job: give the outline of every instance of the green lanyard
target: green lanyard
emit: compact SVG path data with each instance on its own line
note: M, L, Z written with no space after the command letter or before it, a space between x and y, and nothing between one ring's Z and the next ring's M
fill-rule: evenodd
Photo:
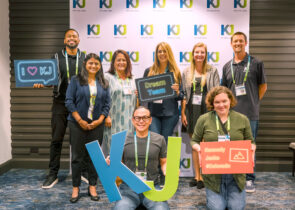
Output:
M123 86L123 80L118 76L117 72L115 72L116 76L118 79L121 85ZM127 76L126 81L127 79L127 84L129 84L129 78Z
M137 141L136 132L134 132L134 138L135 152L135 156L136 172L138 168L138 156L137 145ZM146 172L146 170L148 159L149 148L150 142L150 132L148 132L148 137L146 149L145 162L145 168L144 168Z
M70 83L70 77L69 70L68 55L66 49L65 51L66 63L67 73L68 83ZM76 74L75 75L79 74L78 73L78 66L79 56L79 52L77 52L76 57L76 73L75 71Z
M250 57L248 54L248 61L247 66L246 73L244 77L243 83L244 85L247 79L247 76L249 71L250 63ZM231 72L234 85L235 83L236 85L235 81L233 69L233 59L231 62Z
M197 78L194 78L193 83L193 91L195 94L196 88L197 81L195 79ZM203 87L200 83L201 87L201 93L203 93Z
M90 103L94 106L95 105L95 101L97 93L97 91L95 91L92 93L91 94L91 89L89 84L90 98ZM95 86L94 84L95 89L97 89L96 86L96 80L95 82Z
M219 122L217 114L215 114L216 118L216 123L217 131L221 131L219 130L220 126L219 128ZM228 115L228 119L227 128L228 134L230 131L230 118Z

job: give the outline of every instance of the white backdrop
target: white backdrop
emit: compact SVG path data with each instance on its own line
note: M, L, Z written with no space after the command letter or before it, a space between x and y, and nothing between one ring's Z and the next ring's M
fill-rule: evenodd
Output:
M112 54L115 50L120 49L126 50L130 55L133 66L132 72L136 78L142 77L144 70L152 65L155 48L158 43L164 41L170 44L174 53L175 58L181 71L190 64L191 56L193 45L199 42L204 42L208 48L208 62L218 68L221 77L223 65L232 58L233 52L230 43L230 36L237 31L243 31L249 38L249 32L250 0L70 0L70 27L76 29L80 35L80 49L88 53L93 52L99 54L102 60L104 71L108 70Z

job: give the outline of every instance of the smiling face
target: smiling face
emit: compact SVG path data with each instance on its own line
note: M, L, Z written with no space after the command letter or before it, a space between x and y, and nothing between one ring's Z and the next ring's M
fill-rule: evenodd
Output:
M161 46L159 46L157 52L157 57L159 62L162 63L166 63L168 60L168 52Z
M132 119L132 123L134 126L137 132L147 132L152 121L149 110L142 108L140 108L135 111Z
M206 57L206 51L205 47L196 47L193 52L193 56L195 63L203 63Z
M246 41L244 36L242 35L234 35L231 42L231 45L233 49L234 53L245 53L245 48L247 44L247 41Z
M86 62L86 66L85 66L88 73L88 75L90 75L95 76L98 71L99 71L101 67L100 63L97 59L93 58L91 58Z
M231 102L227 94L225 93L221 93L217 95L216 95L213 102L214 109L219 116L228 114L230 108L230 104Z
M79 36L77 32L73 30L69 30L65 35L64 39L64 43L68 48L73 49L77 48L80 41Z
M114 67L116 71L122 72L126 72L125 71L127 67L127 61L124 55L125 54L119 53L118 54L115 59L114 63Z

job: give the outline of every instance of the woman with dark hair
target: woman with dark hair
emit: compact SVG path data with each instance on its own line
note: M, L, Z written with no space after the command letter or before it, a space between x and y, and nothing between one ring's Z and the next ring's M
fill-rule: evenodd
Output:
M104 120L109 111L111 102L109 91L108 83L104 78L103 70L99 56L93 53L89 53L85 58L81 72L77 77L75 76L72 78L67 90L65 103L67 108L70 113L68 117L70 132L70 138L72 157L71 163L72 169L72 181L73 187L72 196L69 202L76 203L79 199L79 188L81 181L81 168L83 159L87 161L88 176L89 182L88 194L93 201L98 201L99 197L97 194L96 189L97 175L94 167L86 150L85 144L96 139L101 145L103 134L104 124Z
M231 91L227 87L219 86L210 90L207 95L206 100L207 109L211 111L199 117L195 127L191 142L192 148L194 150L198 153L201 166L200 150L201 152L200 143L201 141L206 142L216 142L246 140L252 140L252 153L253 161L256 147L253 143L253 139L249 120L246 116L231 109L236 105L237 102ZM245 208L245 194L246 174L203 174L203 177L206 190L207 204L207 209L234 209L241 210Z
M109 71L105 75L106 80L108 80L110 88L110 92L112 103L109 114L105 120L105 125L103 143L103 149L105 154L109 153L111 141L112 134L126 130L132 131L133 127L130 118L134 109L135 109L136 105L137 98L135 92L136 89L135 82L132 76L132 69L131 62L129 56L126 51L118 49L120 50L115 51L112 58L111 65Z
M200 115L201 115L207 112L205 101L206 96L208 91L209 91L214 87L219 85L220 83L219 75L217 70L214 66L207 64L207 47L204 43L200 42L195 44L192 51L192 56L193 58L190 66L184 69L182 76L184 91L185 95L182 101L182 105L181 116L182 123L187 129L190 138L191 138L194 130L195 125ZM197 153L192 149L192 156L193 164L195 172L195 176L190 183L189 183L191 187L197 186L198 190L204 188L203 178L201 177L199 162Z

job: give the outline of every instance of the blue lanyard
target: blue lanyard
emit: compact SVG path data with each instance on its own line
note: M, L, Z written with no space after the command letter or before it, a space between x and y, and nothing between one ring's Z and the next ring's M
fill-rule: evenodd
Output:
M135 156L136 172L138 168L138 154L137 147L137 143L136 130L134 133L134 138L135 152ZM146 170L148 160L148 156L150 143L150 132L148 132L148 137L146 149L145 162L145 167L144 169Z

